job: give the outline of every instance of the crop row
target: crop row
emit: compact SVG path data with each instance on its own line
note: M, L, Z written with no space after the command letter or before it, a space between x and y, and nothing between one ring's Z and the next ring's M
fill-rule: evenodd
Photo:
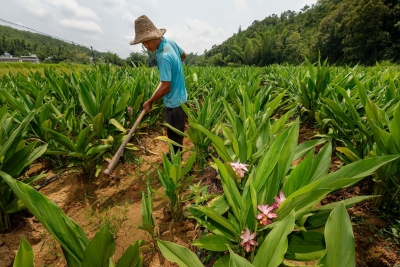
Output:
M347 68L331 67L319 60L314 66L306 59L304 65L298 67L277 65L268 67L216 68L184 67L189 98L188 103L181 105L188 116L188 130L183 135L193 144L188 161L183 165L180 154L171 153L171 160L163 154L163 168L158 173L173 219L179 221L184 217L183 208L191 213L190 217L212 234L194 241L193 245L212 251L230 252L216 262L216 266L276 266L293 261L316 261L322 266L355 266L354 238L350 221L346 209L361 201L372 198L376 207L394 202L400 192L400 85L398 68L364 67ZM32 72L28 75L6 75L0 78L0 177L0 230L10 227L9 214L27 207L61 244L68 266L115 266L110 259L116 246L107 229L102 229L89 241L82 229L44 196L29 185L45 176L23 177L25 172L34 161L41 160L57 168L62 167L74 168L83 173L96 176L101 172L101 161L109 160L119 147L140 112L143 101L150 97L158 82L158 72L151 68L118 68L103 65L79 72L60 73L54 68L45 69L44 75ZM208 163L217 169L224 193L209 202L185 207L182 199L192 181L191 170L202 170ZM316 205L334 191L351 186L366 177L375 181L375 196L360 196L321 206ZM157 240L158 246L166 258L176 262L181 266L203 266L195 254L173 243ZM154 221L152 217L152 191L150 187L142 200L143 228L154 238ZM118 262L116 266L141 266L139 243L135 242ZM160 101L140 124L141 131L146 131L146 127L155 127L160 121L162 106ZM299 144L300 127L315 128L318 132L313 139ZM33 259L27 241L22 241L16 260L17 266L22 259ZM333 152L347 165L334 172L329 172ZM138 150L132 138L126 149ZM292 166L292 161L300 160L300 164ZM157 139L170 141L165 136Z

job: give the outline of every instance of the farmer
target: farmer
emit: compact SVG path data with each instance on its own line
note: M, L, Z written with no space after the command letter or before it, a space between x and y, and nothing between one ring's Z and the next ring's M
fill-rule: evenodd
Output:
M166 122L182 132L184 132L186 115L179 103L187 103L187 92L185 86L183 71L182 62L186 57L186 53L173 41L163 37L167 29L158 29L147 16L143 15L135 20L135 39L129 43L132 45L142 43L146 49L152 52L156 52L157 65L160 77L160 81L151 98L146 101L143 105L143 109L147 114L152 108L152 104L161 98L163 98ZM183 146L183 136L178 135L167 127L167 134L168 138ZM175 154L181 147L173 145Z

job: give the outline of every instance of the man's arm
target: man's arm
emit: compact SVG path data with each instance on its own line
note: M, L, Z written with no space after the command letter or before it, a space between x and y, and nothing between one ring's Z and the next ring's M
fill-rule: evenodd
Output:
M187 55L186 55L185 51L183 51L181 57L181 59L182 63L185 59Z
M152 108L152 103L158 100L168 93L170 90L170 82L162 81L161 81L157 88L150 99L146 101L143 105L143 110L147 111L145 112L148 113Z

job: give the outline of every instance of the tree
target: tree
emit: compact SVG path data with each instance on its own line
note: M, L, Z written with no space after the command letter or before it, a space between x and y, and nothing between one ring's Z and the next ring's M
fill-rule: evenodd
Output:
M350 7L350 1L343 1L342 3L338 4L336 8L334 9L322 19L319 25L318 30L317 37L318 47L321 53L321 58L328 58L328 61L331 63L339 62L343 60L344 55L342 42L344 37L344 28L343 21Z
M146 55L148 58L148 66L151 67L157 66L156 52L152 52L148 50L142 45L142 53Z
M361 0L352 2L352 7L344 19L344 35L343 43L344 61L350 63L356 63L360 62L366 64L373 64L378 60L382 58L382 52L384 48L389 42L390 38L388 32L382 31L383 21L388 12L388 8L384 4L382 0Z
M125 60L128 65L133 66L138 66L143 65L148 66L148 63L149 59L147 55L142 53L133 52L131 53L130 53L129 57Z
M187 54L185 61L184 59L184 64L186 64L188 66L195 66L195 65L199 66L203 66L205 64L204 60L204 56L202 56L192 53L188 53L190 54Z
M111 64L119 66L123 66L125 63L125 61L120 58L116 53L108 52L103 56L105 63Z
M285 57L288 63L297 64L301 64L304 60L304 49L302 45L302 41L301 36L298 32L293 32L287 37L286 42L285 53Z

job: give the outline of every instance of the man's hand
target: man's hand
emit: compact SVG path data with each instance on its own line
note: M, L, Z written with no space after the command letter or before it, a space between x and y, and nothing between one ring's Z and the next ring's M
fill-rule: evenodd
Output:
M143 105L143 111L144 109L147 114L152 108L152 102L148 100L149 101L146 101Z
M145 112L148 113L152 108L152 103L160 99L166 94L170 91L170 82L165 81L161 81L163 82L160 82L152 96L152 97L143 104L143 110L147 111Z

